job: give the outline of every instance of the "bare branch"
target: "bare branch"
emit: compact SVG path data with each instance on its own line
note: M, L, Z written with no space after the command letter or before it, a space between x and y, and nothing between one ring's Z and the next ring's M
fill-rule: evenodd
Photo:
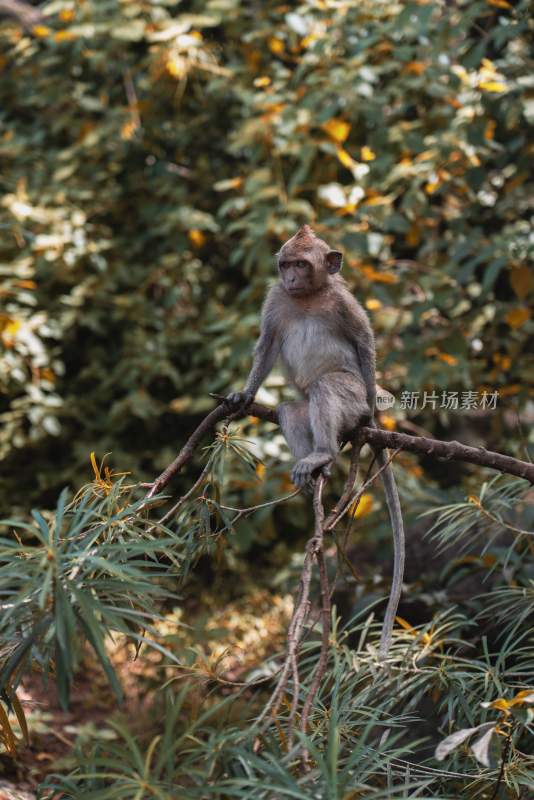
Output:
M431 455L437 458L464 462L486 467L526 479L534 486L534 464L502 454L479 448L468 446L457 441L442 441L423 436L416 436L374 428L365 427L360 430L361 443L367 443L376 448L390 448L409 451L421 455ZM160 492L174 476L192 457L196 447L205 435L220 422L225 419L233 419L243 413L230 414L227 407L222 403L208 414L192 434L176 458L153 483L148 494L148 498ZM253 402L246 410L247 414L275 423L279 422L276 410Z

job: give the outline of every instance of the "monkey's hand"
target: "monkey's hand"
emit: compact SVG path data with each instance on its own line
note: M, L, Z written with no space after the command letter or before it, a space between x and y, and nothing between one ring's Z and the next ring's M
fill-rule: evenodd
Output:
M294 484L299 488L305 490L312 490L314 479L319 472L325 475L329 475L331 466L333 459L329 453L320 452L312 453L296 462L292 470L291 477Z
M225 405L232 411L237 411L241 409L246 409L254 401L254 393L247 391L243 391L239 392L234 392L229 394L224 401Z

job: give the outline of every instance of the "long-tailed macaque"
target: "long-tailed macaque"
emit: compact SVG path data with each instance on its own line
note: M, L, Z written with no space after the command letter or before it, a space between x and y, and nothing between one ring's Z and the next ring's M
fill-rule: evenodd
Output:
M327 472L337 455L342 439L362 425L373 425L376 394L374 336L366 313L350 292L339 274L342 264L342 254L317 237L307 224L282 246L277 256L280 280L269 292L263 306L260 337L255 347L253 365L243 391L230 394L226 401L232 410L249 405L279 356L289 379L302 396L299 401L280 404L278 411L280 425L296 461L292 470L292 480L300 489L310 486L319 471ZM386 612L379 654L385 658L389 649L393 624L400 597L404 567L404 534L401 508L392 469L388 464L381 472L394 536L395 561L391 593ZM376 452L377 463L383 468L387 461L383 449Z

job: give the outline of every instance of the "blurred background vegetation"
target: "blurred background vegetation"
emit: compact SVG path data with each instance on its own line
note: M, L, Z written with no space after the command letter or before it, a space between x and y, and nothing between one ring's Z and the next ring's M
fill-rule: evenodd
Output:
M527 459L532 420L534 249L530 126L534 120L534 81L529 51L532 28L528 0L472 0L416 2L321 0L290 3L225 0L57 0L36 5L44 14L25 27L17 15L2 18L0 32L0 435L2 516L26 520L33 505L43 510L20 554L4 541L2 594L36 606L36 615L79 602L68 592L58 600L57 577L36 597L45 566L40 560L60 492L94 480L86 491L100 498L116 491L100 460L133 481L151 481L171 460L213 402L208 393L240 388L247 373L264 293L275 277L274 252L305 221L345 255L344 277L369 313L377 337L379 381L398 401L380 420L389 429L453 438ZM442 710L416 733L434 744L441 734L480 723L480 702L515 696L528 685L523 648L531 635L528 610L534 608L532 541L525 533L534 515L523 481L481 487L489 472L400 454L395 463L408 527L409 565L402 615L405 639L413 644L416 628L446 617L480 681L467 705L430 686L428 698ZM216 637L248 653L231 673L240 677L282 645L287 612L311 518L307 502L298 497L286 505L267 507L199 547L191 534L215 525L186 514L161 541L180 561L182 609L194 634L169 634L175 657L191 646L216 659L226 652ZM276 428L250 418L230 430L235 449L218 444L210 484L229 506L250 506L290 492L288 453ZM353 518L347 558L355 565L339 580L336 604L345 624L388 590L391 550L381 493L372 491ZM496 410L402 409L402 391L430 392L500 392ZM497 615L472 628L471 621L488 605L481 592L504 592L507 614L522 620L511 641L522 651L502 660ZM279 797L291 771L272 775L251 750L243 774L263 782L226 796ZM440 528L444 552L423 536L433 522L420 513L463 501L467 495L478 498ZM62 656L50 654L65 704L76 664L74 623ZM368 776L351 785L354 765L344 763L348 784L334 790L326 770L323 797L363 797ZM7 652L36 616L9 617L3 629ZM275 372L257 398L274 406L287 392ZM457 797L461 783L427 783L419 797ZM389 779L372 775L371 796L406 797ZM171 490L186 491L203 466L201 451ZM398 713L430 715L419 689ZM337 687L336 702L353 710L356 687ZM235 751L222 770L212 765L215 782L246 756ZM183 707L173 694L170 729L184 718ZM99 595L95 563L84 603ZM416 745L418 762L433 758L429 743ZM484 764L465 751L466 775ZM45 651L63 634L51 621ZM160 596L153 607L164 617L173 603ZM110 500L97 514L117 525ZM386 699L366 696L362 703L384 710ZM493 784L482 781L477 790L490 799ZM145 797L135 788L109 797ZM63 796L82 797L80 785L72 785ZM74 504L76 537L85 529ZM364 638L351 634L350 646L364 648ZM521 613L506 593L518 590ZM86 638L100 656L86 618ZM138 680L157 687L148 670ZM331 482L332 498L342 484L339 476ZM498 797L520 797L503 786ZM126 630L115 618L106 629ZM438 682L442 661L428 680Z

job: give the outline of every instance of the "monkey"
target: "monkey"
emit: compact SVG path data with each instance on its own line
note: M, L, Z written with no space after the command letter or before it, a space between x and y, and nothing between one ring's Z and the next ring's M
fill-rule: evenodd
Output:
M228 394L225 402L230 410L246 409L252 402L260 386L279 357L289 381L298 390L300 397L296 402L283 402L277 409L280 426L295 460L291 475L293 483L301 489L309 489L319 473L328 474L343 440L362 426L376 426L374 419L376 395L374 335L367 314L351 293L340 273L344 256L317 236L309 225L304 225L284 244L276 255L279 280L269 291L262 307L260 336L254 349L253 363L243 391ZM375 456L381 472L394 538L394 566L392 586L382 631L379 652L381 659L386 658L390 646L394 619L400 598L404 568L404 532L401 507L393 472L383 449L376 449Z

